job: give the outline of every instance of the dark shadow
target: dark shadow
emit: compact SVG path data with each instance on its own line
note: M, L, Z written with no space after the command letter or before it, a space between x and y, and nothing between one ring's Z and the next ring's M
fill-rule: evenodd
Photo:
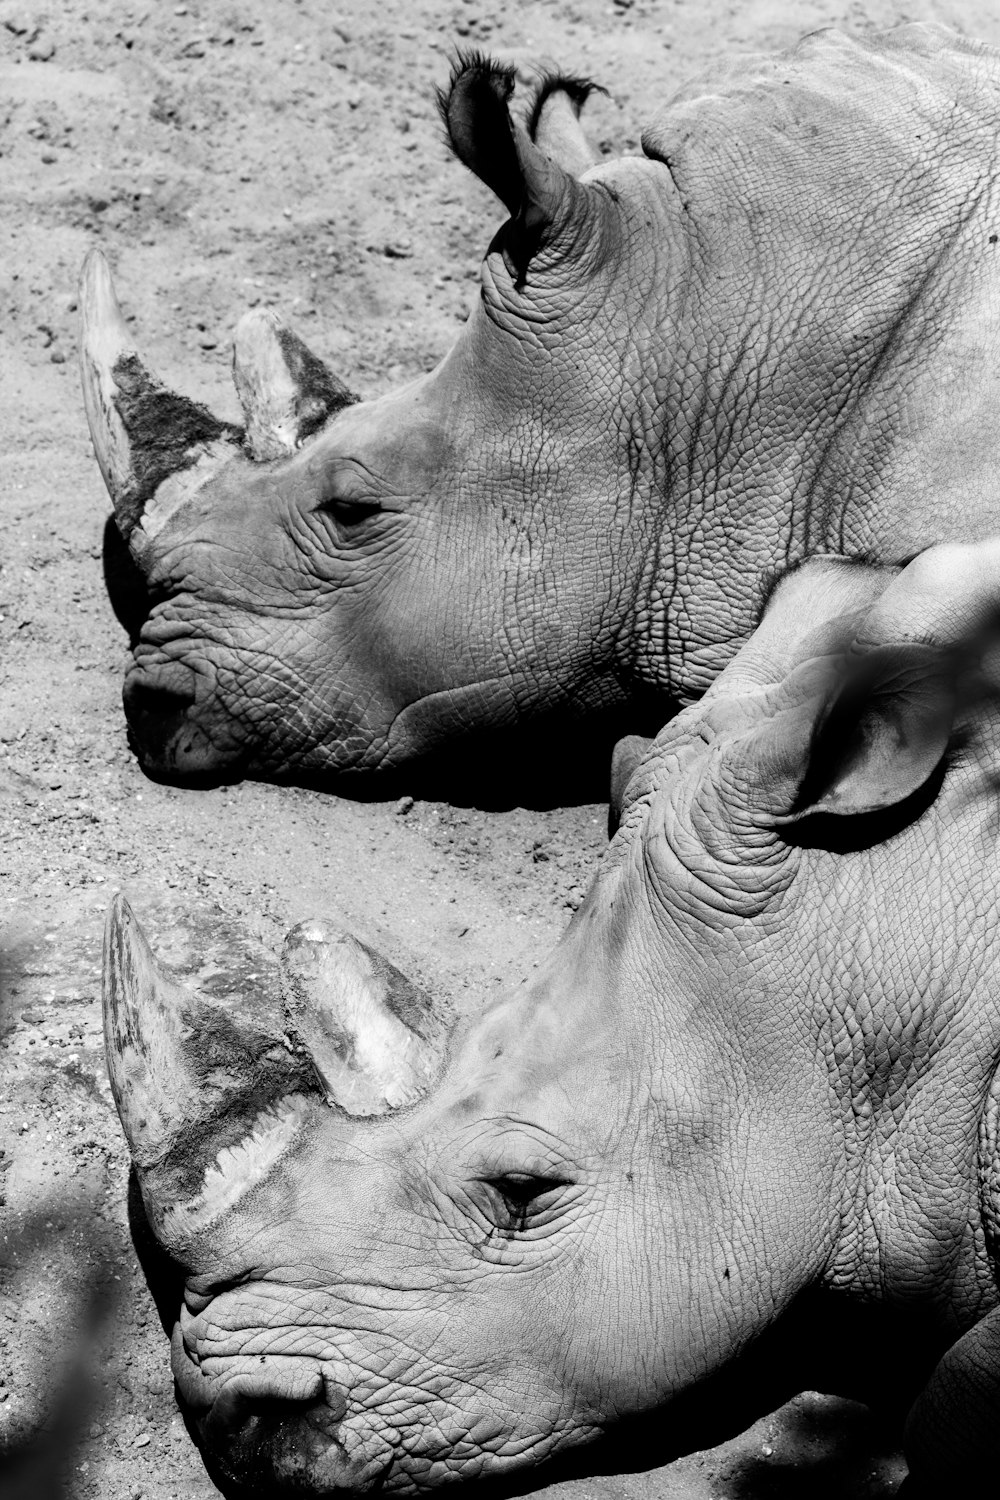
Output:
M306 789L364 803L394 801L402 795L495 813L521 807L536 811L608 801L612 752L617 742L628 734L652 738L677 710L676 704L664 698L584 720L568 715L548 715L543 723L503 730L487 729L473 732L423 760L415 760L398 769L312 774L298 772L268 776L252 774L251 779ZM149 781L196 791L236 784L247 777L245 763L235 761L208 775L160 775L141 766ZM129 745L142 766L135 741L129 733Z
M67 1216L64 1208L50 1202L23 1220L18 1229L6 1232L3 1271L26 1267L54 1241L62 1241L68 1229L82 1232L92 1271L81 1293L74 1339L67 1334L60 1340L61 1357L48 1371L51 1394L42 1423L31 1433L13 1431L0 1449L0 1500L72 1500L72 1470L86 1440L88 1426L103 1404L95 1366L95 1345L115 1309L113 1270L114 1260L110 1247L90 1220L82 1227L78 1216ZM60 1228L52 1227L53 1216L58 1216Z
M102 552L103 576L109 599L116 618L128 634L130 645L134 649L150 608L149 594L143 577L118 529L112 515L106 521L103 535Z
M183 1293L184 1275L182 1268L166 1253L155 1238L146 1216L135 1168L131 1165L128 1179L127 1206L129 1230L139 1263L154 1303L163 1330L169 1339L178 1317Z

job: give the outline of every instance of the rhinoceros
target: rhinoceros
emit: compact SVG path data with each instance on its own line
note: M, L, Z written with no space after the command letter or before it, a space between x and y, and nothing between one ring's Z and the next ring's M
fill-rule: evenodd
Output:
M438 1008L372 950L317 919L288 935L278 1019L251 1023L182 987L161 967L121 897L108 916L105 971L106 1034L112 1083L153 1233L186 1276L173 1334L173 1375L208 1458L221 1478L271 1492L418 1494L459 1479L504 1476L584 1445L630 1415L655 1412L664 1445L681 1447L699 1391L732 1362L823 1303L855 1311L854 1375L898 1380L897 1400L918 1395L908 1439L912 1470L940 1497L992 1464L1000 1388L1000 1021L996 1004L1000 543L933 548L902 570L818 558L782 578L757 631L703 699L671 720L629 782L620 827L562 940L529 980L448 1035Z
M377 400L359 401L272 313L250 312L235 333L234 370L246 425L237 429L160 385L146 371L116 304L105 262L92 256L83 279L83 371L92 435L120 528L148 588L149 607L123 687L126 713L143 765L166 779L247 774L309 778L431 765L451 748L536 732L554 746L571 722L646 732L707 687L751 630L771 570L820 549L902 561L936 541L990 534L1000 383L996 168L1000 83L998 54L934 26L908 26L880 36L811 35L781 57L740 59L669 101L642 134L643 155L592 164L576 117L588 85L550 79L527 128L511 117L512 72L478 55L460 59L440 104L454 154L498 194L510 215L486 251L478 300L452 349L434 371Z

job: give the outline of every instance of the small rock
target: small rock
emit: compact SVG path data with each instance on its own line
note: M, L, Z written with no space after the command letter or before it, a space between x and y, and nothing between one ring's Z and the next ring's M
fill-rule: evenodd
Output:
M30 61L46 61L51 60L55 53L55 44L51 41L40 38L29 46L27 54Z
M54 364L64 364L67 360L67 356L62 350L55 350L50 355L50 361Z
M143 1447L149 1445L151 1441L151 1435L147 1432L139 1435L134 1442L134 1446L139 1447Z
M405 816L411 811L414 805L414 798L409 795L405 795L399 798L395 805L394 810L395 815L400 817Z

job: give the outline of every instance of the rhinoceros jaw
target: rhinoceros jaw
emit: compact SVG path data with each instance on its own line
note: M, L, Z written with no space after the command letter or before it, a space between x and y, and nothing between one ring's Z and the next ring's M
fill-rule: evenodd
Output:
M309 1119L315 1115L316 1102L308 1096L292 1095L263 1110L256 1118L248 1135L236 1145L224 1147L206 1169L200 1193L183 1203L164 1205L152 1197L144 1199L150 1219L163 1242L173 1247L182 1247L189 1244L224 1216L235 1210L244 1198L268 1179L300 1138Z
M234 337L233 378L245 418L248 448L256 461L266 461L289 456L332 415L357 400L316 355L268 309L253 309L240 320Z

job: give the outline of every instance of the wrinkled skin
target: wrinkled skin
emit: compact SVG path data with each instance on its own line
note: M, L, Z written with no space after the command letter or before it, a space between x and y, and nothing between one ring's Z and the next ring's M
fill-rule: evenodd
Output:
M703 700L671 721L629 782L620 828L562 942L530 979L468 1026L438 1083L414 1106L360 1122L300 1094L288 1094L280 1153L242 1176L224 1165L187 1209L144 1162L127 1110L142 1103L110 1049L116 1093L139 1165L148 1214L188 1276L173 1345L173 1370L211 1462L230 1480L313 1493L420 1492L450 1480L516 1470L587 1442L625 1416L661 1407L664 1442L678 1442L671 1405L795 1310L809 1288L911 1321L915 1336L911 1381L954 1345L917 1405L909 1440L915 1477L942 1495L986 1474L1000 1393L996 1241L1000 1201L996 1009L996 762L1000 738L994 662L988 694L956 648L975 655L1000 602L1000 546L934 549L900 573L830 561L809 564L780 583L760 628ZM218 1114L179 1137L210 1160Z
M821 550L899 561L938 539L990 534L1000 356L994 190L1000 70L995 54L935 27L908 27L881 37L810 36L785 58L737 62L707 89L687 88L659 113L643 135L644 154L564 175L540 225L527 232L540 158L514 160L494 116L475 110L455 150L505 198L512 215L483 260L480 296L454 347L437 369L398 392L342 409L288 457L258 463L236 451L163 521L156 495L130 541L153 600L125 682L125 710L144 766L167 779L217 775L307 776L386 770L437 756L472 733L615 715L624 730L655 704L656 722L704 690L752 627L767 580L786 563Z

